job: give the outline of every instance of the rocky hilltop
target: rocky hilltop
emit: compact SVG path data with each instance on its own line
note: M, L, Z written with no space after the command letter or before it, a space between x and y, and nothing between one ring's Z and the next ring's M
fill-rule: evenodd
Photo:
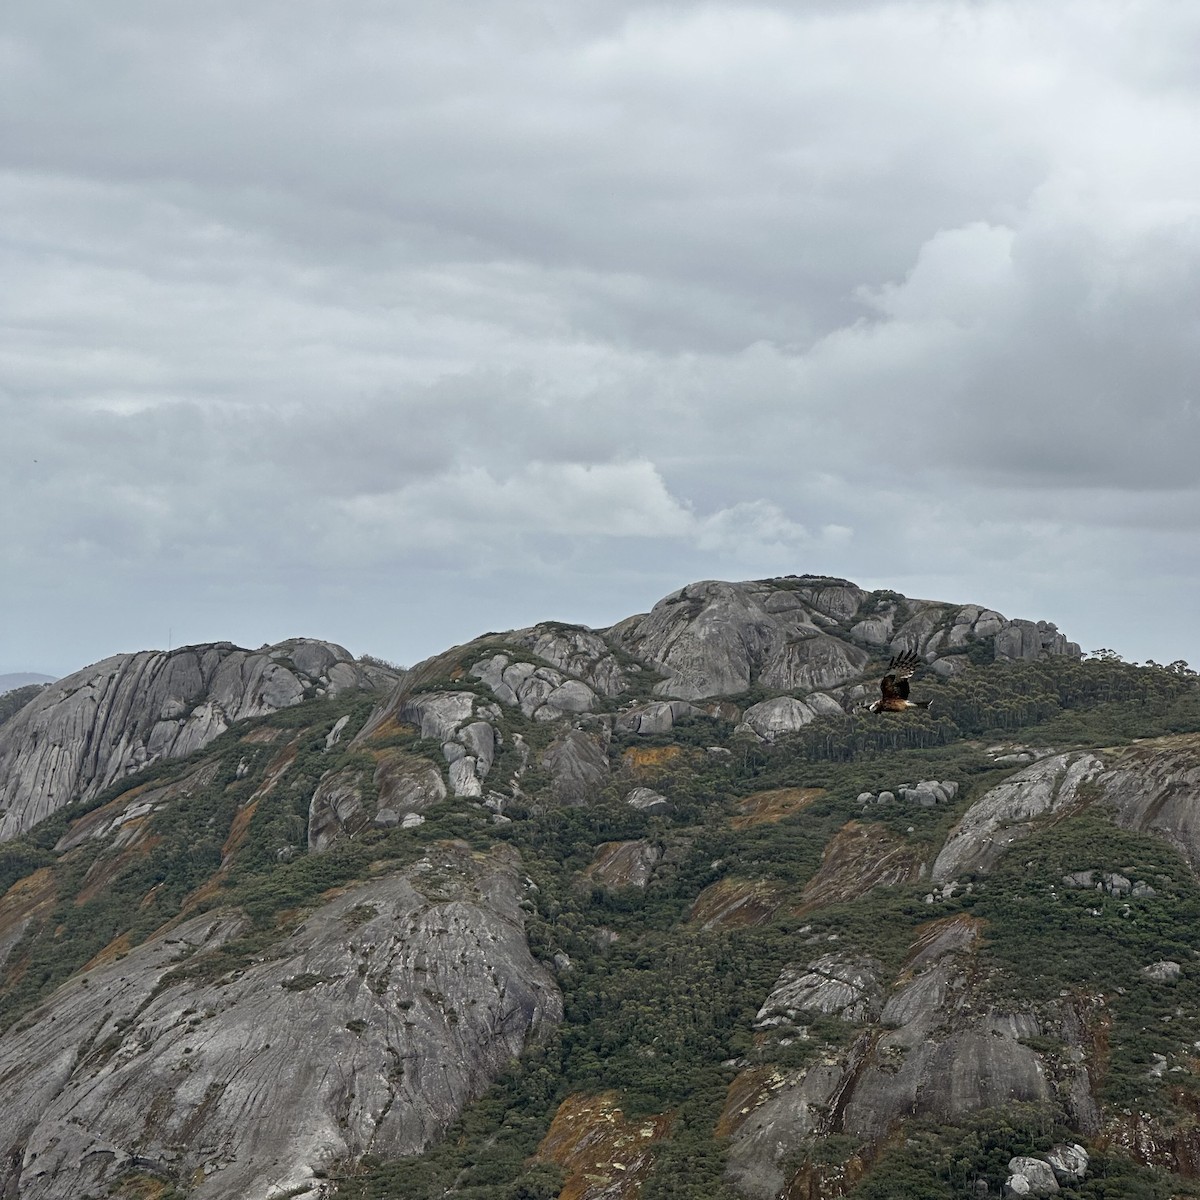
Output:
M221 643L114 656L61 679L43 691L0 731L0 841L14 837L63 805L98 794L112 782L163 758L181 758L208 744L234 722L296 705L307 697L378 686L389 673L357 664L346 649L327 642L298 639L252 651Z
M0 728L4 821L0 873L0 1195L28 1200L99 1196L239 1200L460 1196L467 1200L812 1200L1068 1194L1083 1198L1187 1195L1200 1173L1200 823L1200 688L1190 670L1089 660L1051 624L805 576L747 583L695 583L605 630L551 623L479 637L398 675L363 665L328 643L292 642L253 653L222 645L112 659L52 685ZM888 657L911 649L923 662L913 684L934 708L886 717L864 712Z

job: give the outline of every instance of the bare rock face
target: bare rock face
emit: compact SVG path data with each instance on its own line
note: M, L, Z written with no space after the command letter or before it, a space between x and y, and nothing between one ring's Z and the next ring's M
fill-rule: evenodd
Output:
M651 664L668 677L654 689L658 694L690 700L743 693L761 675L767 685L782 690L824 688L848 681L861 673L869 657L864 651L822 631L798 590L782 590L768 584L736 584L708 581L688 586L658 602L649 614L620 623L609 633L629 653Z
M542 764L552 775L552 792L557 802L569 805L585 805L608 781L610 772L606 751L607 740L606 731L591 732L572 727L548 748L542 759Z
M1025 767L975 802L949 836L932 869L932 882L941 883L971 871L991 869L1010 845L1030 835L1035 820L1079 801L1081 788L1090 787L1109 804L1117 826L1162 837L1180 851L1196 871L1200 867L1200 735L1185 735L1147 741L1124 750L1107 764L1093 752L1078 751L1043 758ZM1112 875L1100 879L1077 871L1064 880L1068 887L1099 886L1113 894L1153 894L1146 882Z
M446 798L447 789L440 773L426 759L398 750L389 750L380 754L373 780L377 788L379 811L391 811L400 816L410 813L418 813Z
M1156 834L1172 844L1187 860L1195 871L1200 871L1200 736L1191 735L1146 742L1125 751L1120 760L1095 780L1103 795L1113 807L1115 822L1123 828Z
M1080 649L1077 644L1068 642L1053 623L1044 621L1035 622L1017 619L1010 622L995 636L994 645L996 657L1000 659L1014 659L1035 660L1046 655L1080 657Z
M350 836L369 825L370 817L363 808L363 772L354 770L345 770L326 774L319 782L310 800L308 828L308 845L311 852L320 853L328 849L343 835Z
M293 640L252 652L223 643L115 656L61 679L41 693L0 730L0 841L13 838L69 802L94 796L111 783L159 759L182 757L206 745L237 720L265 714L297 704L308 695L331 694L353 687L372 688L376 684L344 648L325 642Z
M849 1133L877 1145L914 1114L949 1120L970 1110L1020 1101L1046 1101L1053 1095L1052 1085L1037 1053L1021 1041L1045 1031L1032 1012L1002 1012L989 1003L973 957L980 934L971 918L959 917L928 925L885 1000L877 962L840 952L785 971L757 1016L756 1030L795 1025L808 1012L838 1013L845 1019L874 1022L849 1048L827 1054L796 1070L749 1069L734 1082L718 1130L729 1137L727 1180L755 1200L775 1200L789 1183L784 1168L797 1143L806 1136Z
M823 1129L827 1115L843 1079L843 1064L831 1058L800 1069L746 1072L731 1088L731 1100L722 1116L719 1132L732 1134L727 1154L726 1179L738 1192L755 1200L776 1200L789 1182L783 1167L796 1146L806 1137Z
M584 873L584 878L593 883L609 888L628 887L644 889L650 881L654 868L662 857L662 848L645 839L633 841L604 843L597 847L593 860Z
M471 669L471 675L485 682L502 704L520 707L523 714L538 720L553 721L561 718L564 714L590 712L597 705L597 696L587 684L578 679L569 678L557 670L527 662L513 662L506 654L496 654L490 658L479 661Z
M883 1007L880 1019L884 1029L857 1073L843 1115L845 1131L876 1140L885 1136L901 1117L916 1114L948 1119L963 1112L1012 1102L1050 1099L1053 1090L1038 1055L1021 1040L1043 1032L1033 1013L1000 1011L973 993L971 961L978 934L969 920L960 918L933 927L910 960L907 974Z
M835 1015L848 1022L861 1022L877 1016L884 996L878 981L882 968L877 960L832 952L802 966L792 964L784 968L772 991L762 1006L753 1025L757 1030L785 1023L793 1025L802 1021L804 1015Z
M1082 786L1096 779L1104 769L1104 761L1090 752L1078 751L1045 758L1025 768L992 789L972 805L949 836L932 869L932 882L943 883L970 871L986 871L992 867L1011 844L1030 836L1035 818L1058 810L1074 802Z
M169 1178L197 1181L189 1194L199 1200L267 1200L268 1195L318 1195L314 1175L368 1152L397 1157L426 1148L532 1037L561 1018L561 999L549 974L533 960L525 943L515 854L501 847L483 859L454 842L442 845L405 871L353 887L316 912L269 955L232 970L215 955L241 933L245 922L235 914L198 916L130 952L122 961L92 968L65 984L40 1008L38 1023L16 1028L0 1039L0 1193L16 1200L50 1200L107 1192L115 1177L135 1162Z
M528 650L566 674L581 680L597 693L606 697L617 697L629 688L628 680L607 642L600 635L582 627L567 627L544 624L507 634L506 640Z
M617 729L647 736L670 732L681 717L701 714L702 710L691 704L681 700L643 703L631 706L620 713L616 720Z

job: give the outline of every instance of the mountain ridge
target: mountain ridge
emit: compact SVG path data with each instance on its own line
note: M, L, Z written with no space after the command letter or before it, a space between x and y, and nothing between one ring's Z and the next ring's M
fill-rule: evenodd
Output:
M737 584L702 580L601 631L551 622L473 639L400 673L366 669L330 643L295 641L256 652L188 648L180 664L133 657L70 683L0 729L0 763L18 760L58 706L86 690L95 722L57 727L144 748L147 761L94 759L57 802L26 810L0 853L0 1193L27 1200L94 1195L246 1200L279 1196L574 1200L984 1196L1051 1178L1078 1197L1185 1195L1200 1157L1190 1040L1200 1041L1200 890L1192 799L1200 795L1200 688L1187 670L1088 660L1054 626L809 576ZM934 711L875 718L861 710L889 656L904 649L922 656L914 686L934 699ZM181 707L181 665L197 680ZM210 686L224 663L237 688Z

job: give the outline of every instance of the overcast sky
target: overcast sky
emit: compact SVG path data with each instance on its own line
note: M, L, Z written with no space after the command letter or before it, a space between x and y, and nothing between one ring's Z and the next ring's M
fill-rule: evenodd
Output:
M208 0L17 0L0 14L0 558L4 572L0 669L65 673L114 652L223 639L249 646L305 634L406 664L485 631L553 619L606 626L692 580L814 572L1056 623L1084 648L1200 664L1200 151L1200 7L1171 0L723 3L598 0Z

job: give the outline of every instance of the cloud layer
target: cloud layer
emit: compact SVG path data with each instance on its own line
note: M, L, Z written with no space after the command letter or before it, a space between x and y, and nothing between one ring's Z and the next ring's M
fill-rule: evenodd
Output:
M94 11L52 1L5 15L0 31L0 278L0 484L7 516L0 534L14 618L0 637L0 668L65 671L115 650L224 637L251 644L304 632L405 661L491 628L551 617L606 625L691 579L811 571L1055 621L1086 646L1113 645L1131 657L1200 659L1200 634L1187 619L1200 569L1197 326L1200 301L1200 163L1189 153L1200 105L1194 67L1200 16L1172 3L871 2L792 6L694 3L386 5L365 0L186 6L129 0Z

